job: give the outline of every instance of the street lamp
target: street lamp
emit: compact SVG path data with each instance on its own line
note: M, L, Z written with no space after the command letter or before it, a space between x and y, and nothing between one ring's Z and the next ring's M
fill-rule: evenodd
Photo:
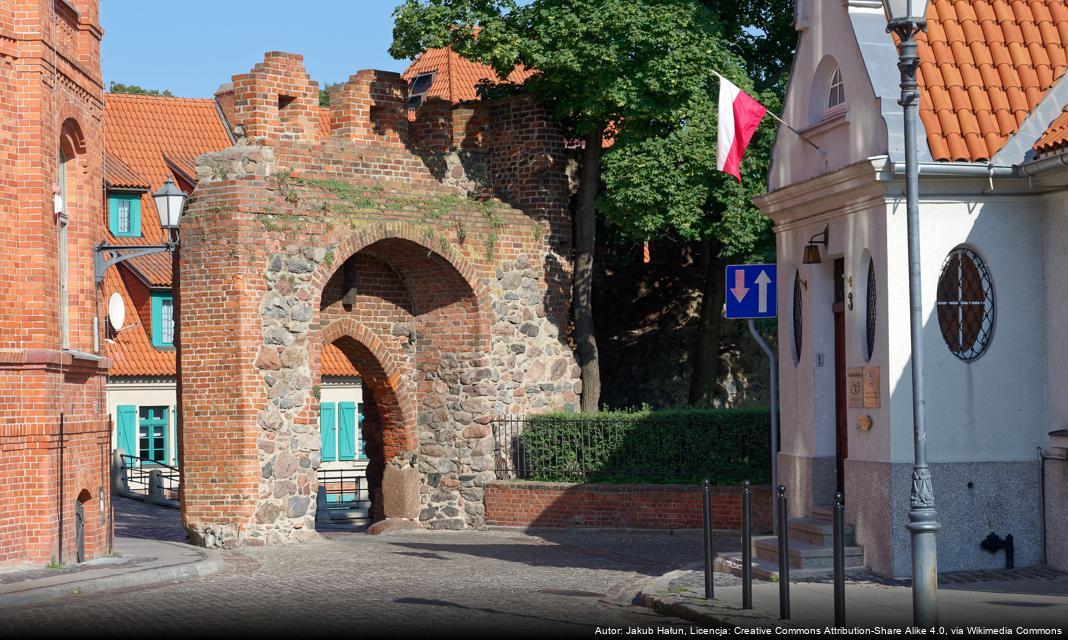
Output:
M940 527L934 505L934 494L926 452L926 428L924 414L921 285L918 207L917 112L918 91L917 78L918 63L916 35L926 29L927 0L882 0L888 19L888 30L899 37L899 66L901 78L901 96L898 103L903 107L906 175L905 183L910 316L911 357L914 435L914 458L908 528L911 537L913 613L914 623L922 627L938 626L936 533Z
M168 177L164 184L158 192L152 194L159 216L161 226L168 232L168 239L164 244L154 245L114 244L100 243L94 247L94 267L95 281L98 287L103 283L105 274L109 267L131 259L156 253L168 252L173 253L178 245L177 234L187 195L175 185L172 179ZM111 254L110 260L103 257L105 253Z

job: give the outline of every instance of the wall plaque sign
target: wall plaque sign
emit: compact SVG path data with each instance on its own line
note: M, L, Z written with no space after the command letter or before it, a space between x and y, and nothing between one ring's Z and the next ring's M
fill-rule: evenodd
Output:
M881 407L880 381L879 366L869 366L863 368L863 408L875 409Z
M864 369L856 366L855 368L848 368L846 373L847 401L848 408L864 408Z

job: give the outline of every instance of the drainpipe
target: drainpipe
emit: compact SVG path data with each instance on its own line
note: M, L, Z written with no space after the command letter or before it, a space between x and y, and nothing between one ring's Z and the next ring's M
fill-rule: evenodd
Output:
M920 175L942 176L949 177L1021 177L1016 168L1009 166L999 166L983 163L918 163L918 170ZM888 163L894 175L905 175L905 163L899 162Z
M1047 564L1047 541L1046 532L1047 520L1046 503L1045 499L1046 495L1045 466L1046 461L1051 459L1065 462L1065 458L1050 455L1043 447L1039 446L1037 449L1041 463L1040 468L1041 477L1040 482L1041 510L1042 544L1042 564Z

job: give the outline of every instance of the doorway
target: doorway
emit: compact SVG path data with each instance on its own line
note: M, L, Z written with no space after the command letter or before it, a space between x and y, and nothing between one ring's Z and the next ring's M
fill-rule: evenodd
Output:
M833 305L834 323L834 336L835 352L834 356L835 386L835 413L836 427L835 432L836 490L845 496L844 486L845 482L844 463L848 453L848 441L845 339L845 287L844 258L837 258L834 262L834 301Z

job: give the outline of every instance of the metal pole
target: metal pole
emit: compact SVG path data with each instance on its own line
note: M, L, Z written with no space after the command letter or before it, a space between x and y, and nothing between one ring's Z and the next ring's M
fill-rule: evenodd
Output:
M926 430L924 408L922 328L923 324L920 269L920 246L918 212L917 105L919 95L916 81L918 62L915 34L926 28L926 21L892 20L887 29L899 35L899 60L901 96L899 103L903 108L906 173L906 212L910 311L911 365L914 435L914 458L908 528L911 538L912 570L913 620L918 627L938 626L936 534L940 527L936 519L933 488L926 453Z
M748 319L749 331L769 359L770 371L770 396L769 400L770 410L770 442L771 464L771 487L778 486L777 457L779 446L778 407L778 372L777 357L768 344L756 329L754 319ZM778 534L780 529L778 516L775 509L772 509L773 534Z
M834 579L834 611L835 625L840 627L845 624L845 573L844 508L842 492L837 492L835 496L833 519L833 549Z
M742 504L742 565L742 609L752 609L752 546L750 481L746 479L743 483Z
M711 486L709 479L703 480L703 517L704 539L704 568L705 590L705 599L710 600L714 598L713 569L712 521Z
M785 620L790 619L789 572L789 548L786 527L781 527L778 534L779 582L780 610L780 619ZM787 499L784 486L780 484L777 488L777 498L780 522L785 523L788 516Z

